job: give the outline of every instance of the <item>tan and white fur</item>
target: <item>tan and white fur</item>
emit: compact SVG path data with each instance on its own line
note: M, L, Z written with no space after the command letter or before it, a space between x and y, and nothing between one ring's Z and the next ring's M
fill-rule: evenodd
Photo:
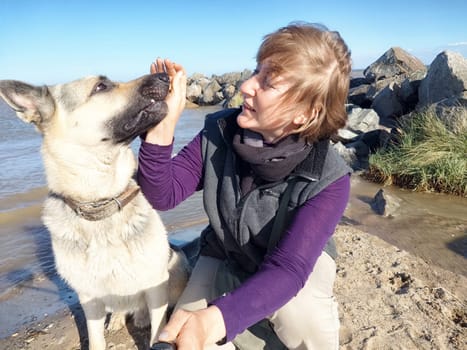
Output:
M50 233L56 268L59 274L76 292L85 313L90 350L105 350L104 323L108 312L132 313L137 326L146 326L148 314L151 326L150 343L154 341L164 321L170 293L173 299L177 299L187 275L179 256L170 249L166 231L158 215L140 192L125 206L111 215L99 220L88 220L82 217L62 199L68 198L81 203L88 203L118 196L129 187L136 186L133 178L136 168L136 161L130 146L131 141L164 118L168 108L164 100L169 90L169 80L166 74L160 73L142 77L126 83L113 82L103 76L89 77L65 84L39 87L16 81L8 80L0 81L0 95L16 112L17 116L26 122L33 123L43 136L42 153L50 195L45 201L43 211L43 221ZM169 268L174 276L169 287Z

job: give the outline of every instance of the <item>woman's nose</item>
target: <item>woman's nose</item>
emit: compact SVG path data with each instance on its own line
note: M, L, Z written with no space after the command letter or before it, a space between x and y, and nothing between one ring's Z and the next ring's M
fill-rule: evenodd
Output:
M246 80L242 83L240 87L240 91L244 94L251 96L255 95L257 87L257 79L254 77L256 76L252 76Z

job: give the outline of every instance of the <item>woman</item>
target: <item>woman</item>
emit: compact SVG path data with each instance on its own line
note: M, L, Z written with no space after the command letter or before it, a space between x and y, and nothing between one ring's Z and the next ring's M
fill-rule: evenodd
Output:
M138 179L144 193L156 210L169 210L198 190L203 190L205 210L210 224L201 234L200 255L186 289L178 303L175 311L160 336L160 340L176 342L178 349L201 349L217 345L233 349L232 342L240 348L259 349L266 343L268 348L311 349L337 349L339 323L336 304L332 292L335 275L335 250L331 237L348 201L350 177L350 170L329 144L329 137L346 124L345 100L348 92L350 69L350 52L338 33L310 24L292 24L264 37L257 55L257 70L241 86L244 102L241 109L223 110L207 117L204 128L178 155L171 159L174 131L185 103L186 76L183 67L170 61L158 59L151 67L151 72L166 70L171 78L173 90L168 98L169 115L156 127L148 132L140 148Z

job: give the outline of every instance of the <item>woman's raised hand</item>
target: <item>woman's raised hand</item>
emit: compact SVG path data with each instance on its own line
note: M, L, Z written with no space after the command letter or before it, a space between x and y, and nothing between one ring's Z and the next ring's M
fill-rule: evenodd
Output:
M166 100L168 107L168 114L159 124L147 132L146 142L162 145L168 145L172 143L176 125L184 109L186 101L186 84L187 80L186 73L182 65L173 62L168 59L163 59L159 58L151 64L150 70L151 74L165 72L169 75L171 87Z

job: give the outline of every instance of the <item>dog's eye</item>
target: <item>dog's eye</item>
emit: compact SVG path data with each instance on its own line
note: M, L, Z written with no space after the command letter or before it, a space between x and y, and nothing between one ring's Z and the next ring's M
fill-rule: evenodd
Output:
M103 91L104 91L108 88L107 84L106 84L102 82L101 82L97 84L96 85L94 88L93 93L97 93Z

